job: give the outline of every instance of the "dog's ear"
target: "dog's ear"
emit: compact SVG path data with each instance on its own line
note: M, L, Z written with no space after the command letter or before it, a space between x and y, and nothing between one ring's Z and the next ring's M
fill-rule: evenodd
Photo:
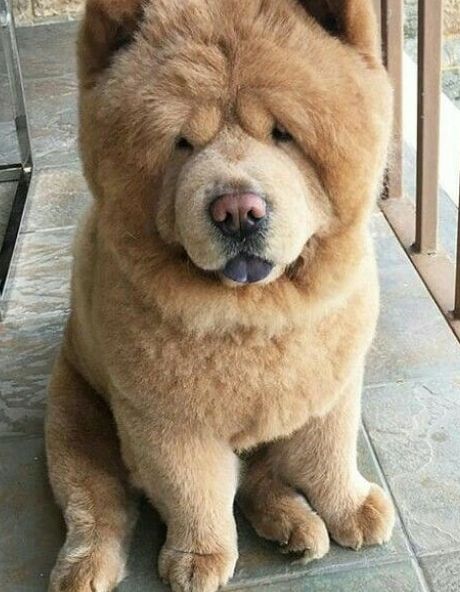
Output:
M79 46L79 57L80 75L84 84L91 84L94 80L95 76L108 66L114 54L131 42L142 18L143 12L143 0L87 0L84 18L80 29Z
M372 0L299 0L305 9L331 34L340 38L345 42L353 46L364 55L380 59L380 43L377 20Z

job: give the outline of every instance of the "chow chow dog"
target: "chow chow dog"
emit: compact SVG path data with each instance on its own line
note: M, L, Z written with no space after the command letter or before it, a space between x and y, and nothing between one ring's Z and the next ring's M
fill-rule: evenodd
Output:
M144 492L167 525L167 536L159 558L159 574L177 592L214 592L232 577L237 559L237 536L233 510L235 499L259 535L307 561L327 554L330 540L355 549L389 540L395 515L389 496L359 473L356 455L363 367L378 315L378 286L369 222L381 184L391 132L392 93L380 56L376 19L369 0L88 0L79 40L80 137L84 171L95 200L76 238L71 313L50 383L46 435L50 479L57 501L64 511L68 534L51 577L51 592L109 592L122 580L136 512L136 492Z

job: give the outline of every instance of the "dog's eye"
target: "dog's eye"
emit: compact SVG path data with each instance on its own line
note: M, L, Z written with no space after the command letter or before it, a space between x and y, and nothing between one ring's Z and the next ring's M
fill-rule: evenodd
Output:
M283 127L279 125L277 125L273 128L272 133L272 138L277 142L281 143L285 143L293 141L293 138L291 134Z
M176 143L176 147L177 149L186 151L187 150L193 150L193 146L185 137L181 137L177 139Z

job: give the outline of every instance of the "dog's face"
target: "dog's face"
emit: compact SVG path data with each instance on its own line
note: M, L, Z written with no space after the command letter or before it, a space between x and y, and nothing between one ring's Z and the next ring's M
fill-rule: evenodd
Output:
M275 113L269 111L261 88L256 99L252 90L239 92L232 121L225 122L225 110L229 105L209 104L199 96L185 121L181 122L179 136L170 138L173 146L171 155L166 164L164 179L159 197L156 225L165 243L180 243L193 263L202 270L216 271L225 282L231 285L269 281L275 279L298 258L309 238L317 231L327 218L328 202L320 188L314 169L303 156L301 150Z
M91 0L81 38L82 138L87 172L104 211L117 223L118 231L140 239L154 235L183 263L184 255L199 271L211 272L228 286L274 282L297 262L314 243L359 222L370 209L382 170L388 138L389 89L378 54L374 19L368 1L355 0L339 3L307 1L281 0L192 0L185 2L158 0L141 7L140 3Z

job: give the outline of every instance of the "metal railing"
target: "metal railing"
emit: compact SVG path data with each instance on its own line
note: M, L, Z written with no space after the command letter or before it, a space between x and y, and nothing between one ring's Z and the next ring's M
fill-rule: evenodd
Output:
M384 57L395 90L395 118L393 148L381 204L381 209L456 335L460 340L460 215L458 225L456 262L452 261L439 243L438 237L439 223L439 157L441 90L441 68L443 33L443 0L418 0L418 58L417 153L416 197L415 203L404 195L402 178L403 162L403 98L404 0L380 0L380 12Z
M32 158L30 138L19 57L13 14L9 0L0 0L0 38L6 63L13 108L15 125L20 156L20 162L6 163L0 163L0 183L16 183L16 190L5 231L3 240L0 240L0 321L4 317L7 305L5 296L14 252L18 237L25 206L32 173Z

